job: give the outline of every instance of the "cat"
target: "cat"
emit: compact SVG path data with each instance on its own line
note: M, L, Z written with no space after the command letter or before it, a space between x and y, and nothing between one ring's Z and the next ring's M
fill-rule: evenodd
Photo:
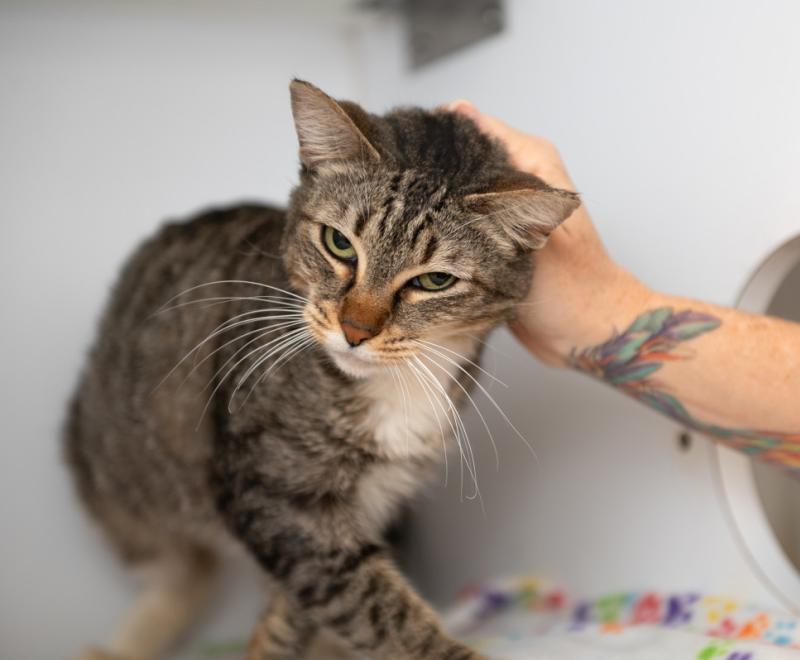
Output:
M291 107L299 142L300 177L285 211L255 204L212 210L186 221L168 224L132 254L114 289L69 411L65 435L66 453L80 499L126 564L143 569L144 588L106 650L89 650L84 658L142 660L160 657L174 644L209 597L217 557L228 547L242 548L256 560L269 580L269 602L248 644L248 660L303 658L319 631L331 632L348 648L369 657L396 660L477 660L481 656L445 634L435 615L394 566L381 538L392 517L433 471L459 431L453 408L473 386L483 337L509 318L530 287L534 252L580 203L575 193L551 188L534 176L515 171L500 143L482 134L469 118L444 110L398 109L377 117L351 102L338 102L305 81L290 84Z

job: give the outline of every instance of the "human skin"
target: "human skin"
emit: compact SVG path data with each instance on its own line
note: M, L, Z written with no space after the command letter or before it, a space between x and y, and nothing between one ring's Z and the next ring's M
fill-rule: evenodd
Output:
M548 243L536 253L536 272L527 301L520 306L512 330L520 341L540 360L552 366L570 367L585 371L689 427L782 466L800 470L800 324L654 291L609 258L584 204L552 234ZM456 101L447 108L471 117L485 133L503 141L516 167L540 177L551 186L575 190L557 149L545 139L520 132L496 118L481 113L468 101Z

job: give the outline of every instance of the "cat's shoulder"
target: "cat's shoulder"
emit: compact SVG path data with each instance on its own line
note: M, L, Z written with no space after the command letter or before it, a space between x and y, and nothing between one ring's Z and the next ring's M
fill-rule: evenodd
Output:
M236 229L257 226L264 226L278 230L282 229L286 216L285 209L262 203L247 202L228 205L208 207L183 218L167 220L162 226L160 233L169 234L194 234L199 231L213 231L228 230L238 233Z
M151 258L155 254L162 254L168 251L175 257L174 251L187 249L196 255L198 250L203 252L207 250L216 251L245 244L278 241L285 225L286 215L285 209L261 203L237 203L229 205L209 207L182 217L170 218L162 222L155 231L144 239L133 253L131 258Z

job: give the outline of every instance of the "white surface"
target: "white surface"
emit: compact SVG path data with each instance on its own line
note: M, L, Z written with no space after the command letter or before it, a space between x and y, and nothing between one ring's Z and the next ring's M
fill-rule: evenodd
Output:
M558 144L613 256L650 284L665 291L732 305L751 272L781 243L800 232L800 200L795 191L800 162L800 87L793 84L800 53L796 32L800 11L798 3L734 1L647 3L634 0L537 2L510 0L507 33L414 74L404 64L402 39L396 24L379 20L364 42L368 104L374 110L409 102L431 105L462 97L524 129L546 135ZM599 593L621 589L693 589L723 593L769 607L778 605L748 565L729 526L712 477L713 462L702 438L685 454L677 450L673 424L577 374L561 373L538 366L504 333L494 338L496 374L511 385L511 390L492 389L501 404L535 446L540 459L536 465L510 432L501 448L502 472L493 474L493 455L474 415L470 423L479 460L486 517L474 503L459 504L458 478L421 508L413 541L412 569L428 594L444 601L463 580L527 570L566 584L575 593Z
M65 2L0 4L0 219L0 286L3 304L0 351L3 370L0 459L0 657L27 660L64 658L88 641L100 641L126 604L132 587L77 508L59 456L57 437L67 395L74 383L108 287L126 253L166 217L187 214L204 205L256 198L284 203L298 166L288 98L288 82L293 75L306 77L345 97L359 96L345 26L325 26L326 3L321 0L275 15L265 3L232 2L189 9L179 4L79 2L71 7ZM247 631L261 600L259 583L244 569L228 580L195 641Z

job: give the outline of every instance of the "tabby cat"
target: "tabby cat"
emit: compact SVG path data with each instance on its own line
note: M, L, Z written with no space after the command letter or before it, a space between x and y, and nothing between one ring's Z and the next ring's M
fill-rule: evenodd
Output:
M480 133L468 118L443 110L399 109L378 117L349 102L337 102L306 81L290 85L292 109L300 146L301 176L285 210L252 204L209 211L187 221L168 224L133 254L115 287L70 410L65 446L80 498L126 563L146 569L144 589L105 650L90 650L85 657L142 660L162 656L188 626L208 596L217 556L228 547L242 548L258 561L269 581L269 602L249 642L248 660L272 660L309 657L312 640L323 630L366 658L474 660L481 656L446 635L433 613L393 565L382 540L387 524L460 435L454 407L474 383L482 339L492 328L508 320L528 290L533 266L531 255L578 205L577 197L512 168L501 145Z

